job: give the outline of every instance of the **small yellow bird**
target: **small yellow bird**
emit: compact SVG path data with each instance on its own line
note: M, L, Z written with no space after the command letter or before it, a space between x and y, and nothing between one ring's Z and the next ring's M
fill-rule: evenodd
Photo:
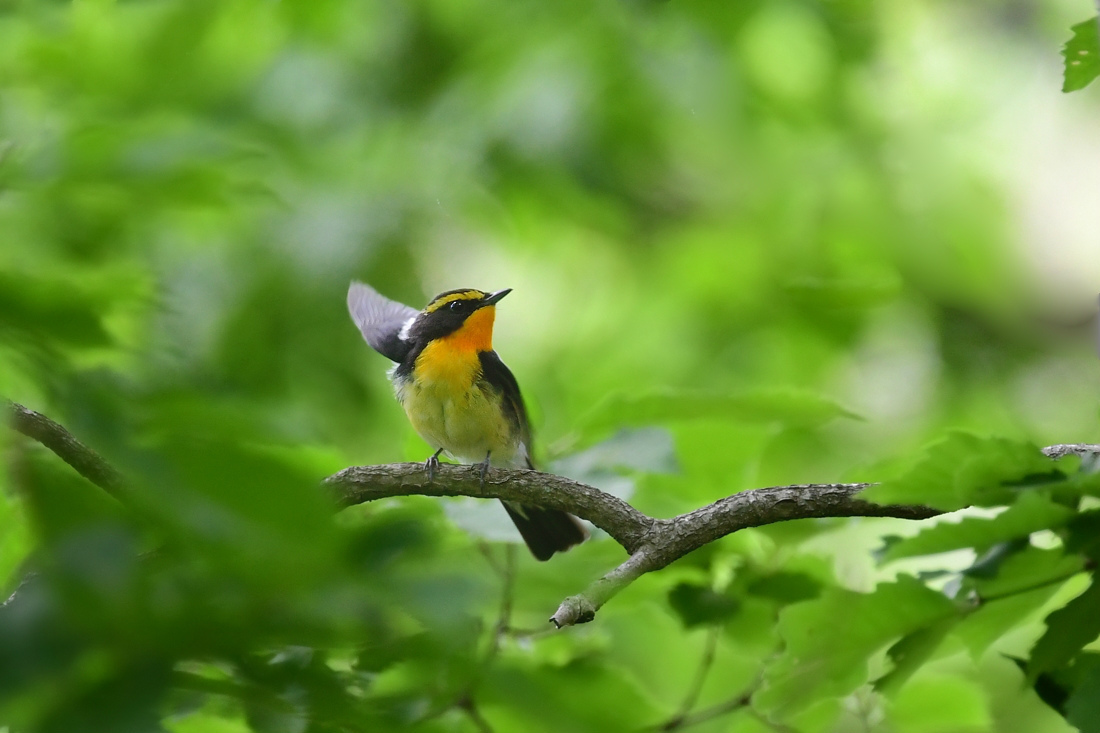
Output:
M515 377L491 347L496 305L511 289L489 293L474 289L451 290L435 296L421 312L385 297L366 284L354 281L348 290L348 311L370 347L397 364L388 372L397 397L417 433L436 450L426 463L431 476L442 452L464 463L511 468L534 468L531 458L531 431L524 403ZM533 555L541 561L584 541L589 534L580 522L567 512L501 501Z

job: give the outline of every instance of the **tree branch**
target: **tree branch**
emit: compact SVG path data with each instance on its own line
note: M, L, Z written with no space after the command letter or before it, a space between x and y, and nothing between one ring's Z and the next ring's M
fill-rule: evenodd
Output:
M587 485L559 476L528 470L488 469L483 482L479 467L441 464L432 481L421 463L350 467L325 479L323 483L342 507L383 498L408 495L459 496L506 499L566 511L591 522L615 539L630 556L579 594L565 599L550 619L558 628L590 621L608 600L643 574L660 569L703 546L738 530L784 521L809 518L867 516L924 519L940 513L925 506L872 504L857 497L869 484L807 484L746 490L671 519L649 518L624 501ZM126 484L120 474L58 424L40 414L8 402L13 428L51 449L86 478L120 499L125 498ZM1072 452L1095 464L1100 453L1099 445L1058 445L1043 450L1054 459Z
M326 479L325 484L333 488L337 502L343 507L383 498L408 495L445 496L463 496L512 500L567 511L588 520L608 533L629 552L635 552L654 521L623 501L590 486L560 476L529 470L513 470L489 468L482 483L480 467L440 464L431 482L422 463L349 467Z
M53 452L82 476L121 501L127 493L126 483L120 474L92 449L82 443L61 425L41 414L11 401L3 400L3 405L14 430L38 442Z
M352 467L331 476L324 482L336 491L337 501L344 506L381 498L413 494L436 496L468 496L512 500L567 511L595 524L622 545L631 557L580 593L565 599L550 619L558 628L592 620L601 606L641 575L662 568L698 548L738 530L792 519L859 516L880 516L921 519L940 513L924 506L880 506L855 497L870 484L808 484L747 490L671 519L652 519L621 500L592 487L563 477L527 470L489 469L482 484L479 467L441 465L431 482L421 463Z

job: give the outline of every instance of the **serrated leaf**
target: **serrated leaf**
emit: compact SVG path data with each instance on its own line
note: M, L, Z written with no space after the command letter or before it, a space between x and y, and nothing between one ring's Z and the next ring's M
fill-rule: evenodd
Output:
M740 606L739 602L731 596L717 592L706 586L688 583L680 583L671 590L668 597L670 605L687 628L707 624L714 624L722 622L736 614Z
M1064 480L1065 476L1033 444L997 438L981 438L967 433L955 432L930 446L920 461L903 476L866 489L862 494L863 498L881 504L920 504L946 511L953 511L969 506L996 506L1011 503L1019 488Z
M900 576L896 582L880 584L874 592L866 594L835 588L827 589L819 599L787 607L780 614L779 631L786 643L784 653L765 670L764 684L754 697L754 706L778 719L785 719L823 698L844 696L867 681L869 657L894 640L952 617L958 612L950 600L909 576Z
M1085 591L1058 610L1051 613L1046 620L1047 630L1032 649L1028 665L1029 679L1034 680L1039 674L1057 669L1065 665L1083 647L1100 636L1100 585L1094 577L1092 583Z
M893 544L884 552L884 561L888 562L902 558L946 552L964 548L972 548L981 553L1000 543L1026 537L1035 531L1060 527L1070 520L1075 514L1072 510L1054 503L1040 492L1029 491L1020 494L1012 506L994 518L967 517L958 522L942 521L910 537Z
M1062 54L1065 60L1063 92L1070 92L1084 88L1094 80L1100 73L1100 19L1096 17L1072 26L1073 36L1063 47Z
M747 423L777 423L794 426L810 426L819 425L839 417L858 418L856 414L846 409L833 400L811 392L785 389L781 390L761 390L736 394L690 391L662 391L639 395L613 395L598 405L584 423L588 429L616 426L633 426L665 424L689 420L707 419Z

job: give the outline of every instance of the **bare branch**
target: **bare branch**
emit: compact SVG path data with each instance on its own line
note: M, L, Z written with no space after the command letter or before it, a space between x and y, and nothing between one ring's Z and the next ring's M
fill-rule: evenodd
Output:
M40 443L54 453L84 477L116 498L123 500L127 491L126 483L120 474L92 449L82 443L62 426L45 416L16 403L5 400L4 404L12 427L18 432Z

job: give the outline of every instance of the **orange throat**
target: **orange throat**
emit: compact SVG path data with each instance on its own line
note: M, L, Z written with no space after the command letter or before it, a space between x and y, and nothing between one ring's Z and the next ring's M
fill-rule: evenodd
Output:
M451 349L462 352L466 351L475 352L492 350L492 334L495 317L495 306L487 306L477 310L466 319L461 327L441 340L449 343Z
M417 378L428 383L445 383L453 390L464 390L470 387L480 370L479 352L492 350L492 332L495 316L495 306L487 306L476 311L466 319L462 326L452 333L429 343L417 358L416 367Z

